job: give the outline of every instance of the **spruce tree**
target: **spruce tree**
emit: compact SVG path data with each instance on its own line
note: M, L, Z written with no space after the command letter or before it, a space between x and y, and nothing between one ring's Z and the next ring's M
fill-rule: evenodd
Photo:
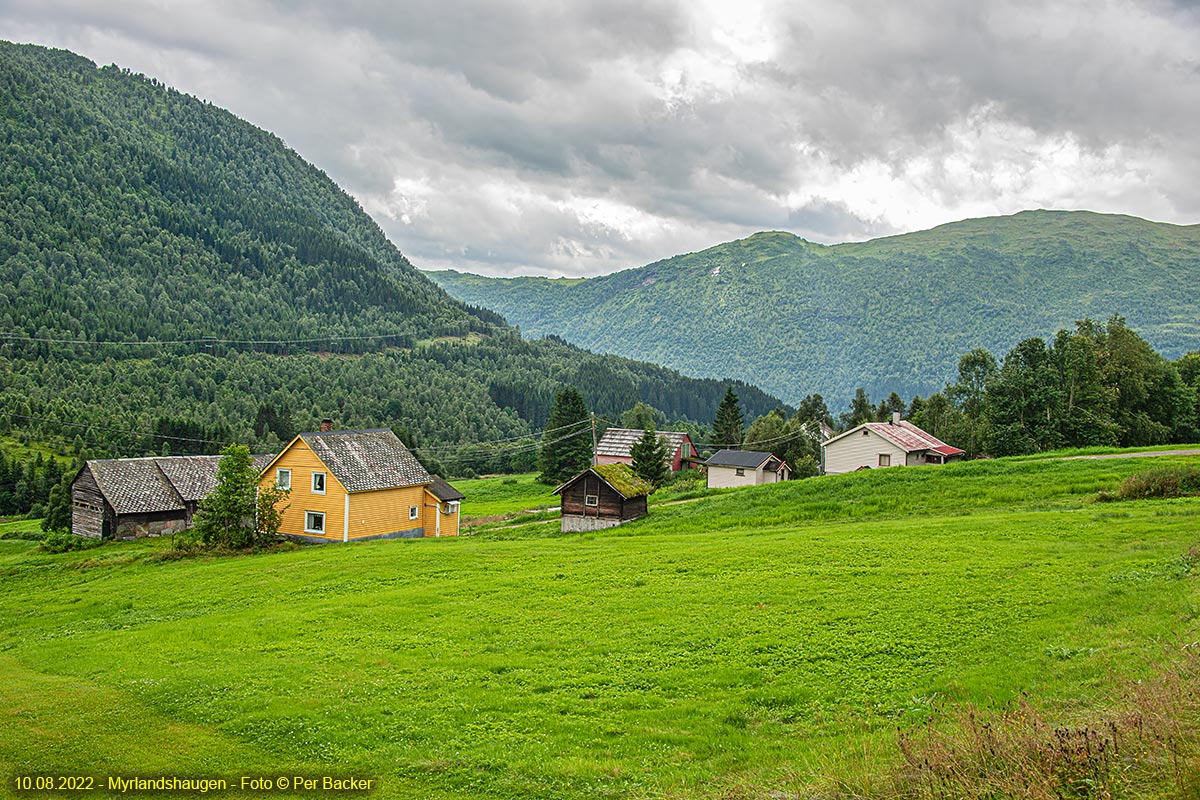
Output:
M738 398L730 384L726 393L718 408L713 425L714 442L726 448L736 449L740 447L743 441L744 427L743 417Z
M636 475L657 487L661 486L666 480L669 474L667 466L667 461L669 454L666 440L660 437L653 428L649 427L644 432L643 436L631 446L632 468Z
M590 428L586 423L590 414L580 393L572 387L567 387L556 394L544 436L540 462L542 472L539 480L548 484L561 483L587 468L591 463L592 458Z

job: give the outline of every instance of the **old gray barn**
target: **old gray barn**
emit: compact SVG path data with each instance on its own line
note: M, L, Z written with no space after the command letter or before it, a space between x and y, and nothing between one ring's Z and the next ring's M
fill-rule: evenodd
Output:
M175 533L190 526L199 502L215 488L219 456L177 456L87 461L72 484L72 533L80 536L126 539ZM263 469L273 456L256 454L253 458L255 469Z

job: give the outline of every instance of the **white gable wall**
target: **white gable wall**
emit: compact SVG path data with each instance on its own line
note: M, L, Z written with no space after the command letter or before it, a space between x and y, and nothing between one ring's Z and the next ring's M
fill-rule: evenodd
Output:
M764 469L744 468L744 475L737 475L737 467L709 465L707 469L707 488L728 488L757 485L784 481L788 473L783 470L776 472Z
M868 428L825 445L825 474L835 474L855 471L862 467L879 468L879 455L887 455L890 459L890 466L902 466L909 463L908 453L902 448Z

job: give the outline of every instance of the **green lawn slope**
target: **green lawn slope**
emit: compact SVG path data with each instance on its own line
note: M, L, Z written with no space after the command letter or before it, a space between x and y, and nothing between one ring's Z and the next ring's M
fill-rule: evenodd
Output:
M352 774L377 778L381 797L562 798L627 797L798 797L854 751L877 773L895 765L897 728L919 724L941 703L1004 703L1025 693L1051 716L1090 708L1129 680L1145 676L1171 645L1200 639L1200 583L1186 552L1200 541L1200 498L1100 504L1092 499L1133 471L1189 459L1174 457L1093 461L1004 460L851 474L737 491L653 509L647 518L607 532L540 538L386 541L231 558L156 561L166 541L110 545L84 553L43 555L33 542L0 540L0 774L67 769L93 774Z

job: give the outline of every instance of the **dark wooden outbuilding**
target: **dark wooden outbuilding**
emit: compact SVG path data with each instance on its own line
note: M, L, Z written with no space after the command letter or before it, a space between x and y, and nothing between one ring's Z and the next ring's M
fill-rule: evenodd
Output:
M596 530L615 526L644 516L647 512L647 495L653 490L653 486L635 475L630 467L622 463L592 466L559 487L553 493L560 495L562 512L562 531L569 532Z

